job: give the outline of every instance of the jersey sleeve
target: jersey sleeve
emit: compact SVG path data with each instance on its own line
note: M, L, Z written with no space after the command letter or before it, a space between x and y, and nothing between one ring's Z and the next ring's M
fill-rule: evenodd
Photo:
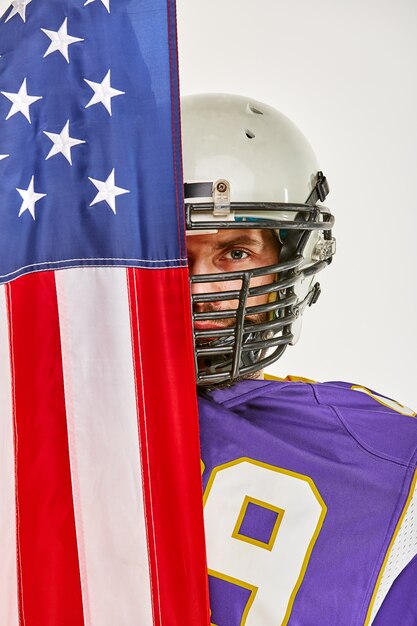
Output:
M388 462L408 467L414 474L407 499L390 542L378 576L365 624L390 626L397 624L415 626L417 622L417 478L417 423L415 412L397 402L359 385L353 385L346 383L330 383L314 387L316 395L320 401L331 406L353 439L370 453L385 458Z

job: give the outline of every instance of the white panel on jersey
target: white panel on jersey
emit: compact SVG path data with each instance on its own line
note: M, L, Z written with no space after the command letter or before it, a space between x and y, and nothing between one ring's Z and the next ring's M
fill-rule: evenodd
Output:
M372 610L370 624L373 621L382 603L395 579L414 557L417 553L417 486L416 486L404 517L392 547L382 575Z
M131 341L126 270L115 268L90 268L57 271L57 287L64 369L64 378L77 535L79 549L85 622L87 626L149 626L153 625L148 557L139 450L134 376Z
M15 478L13 428L12 394L10 364L8 326L6 310L5 287L0 285L0 495L0 588L2 592L2 597L0 603L0 624L6 626L18 626L18 599L16 561L17 557L16 540Z
M412 409L401 404L396 401L386 397L379 395L365 387L357 385L354 385L350 388L353 390L358 391L367 395L374 399L378 403L391 409L403 415L412 417L416 417L416 412Z

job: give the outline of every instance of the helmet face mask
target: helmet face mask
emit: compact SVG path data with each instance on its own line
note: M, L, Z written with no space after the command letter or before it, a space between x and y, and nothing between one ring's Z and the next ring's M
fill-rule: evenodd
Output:
M230 272L190 275L197 385L229 384L242 378L256 377L256 373L279 358L287 347L298 339L300 318L305 308L315 302L320 292L314 276L331 262L335 246L331 231L334 219L329 210L317 202L323 202L328 192L327 180L315 167L311 149L299 131L283 116L271 108L239 96L215 95L185 97L186 105L183 110L184 180L187 236L252 229L273 230L280 259L275 264ZM266 177L282 178L282 164L289 161L290 167L294 159L287 158L293 136L298 161L305 142L307 155L308 180L301 185L304 198L290 198L290 188L277 189L274 179L270 190L261 186ZM252 132L241 122L242 115L261 117L264 126ZM285 143L284 155L279 156L280 172L273 172L277 159L267 157L281 151L276 137ZM236 144L243 139L241 155L237 157ZM221 173L221 178L210 178L207 174ZM247 176L252 176L254 184L248 186ZM297 187L292 170L292 188ZM236 126L242 131L237 139ZM200 168L207 172L203 179ZM219 285L217 292L213 288L213 284ZM237 119L237 125L230 122Z
M209 385L229 382L255 374L266 364L275 360L283 351L290 337L288 333L291 314L288 307L297 300L294 295L281 296L265 304L250 306L250 298L277 293L279 281L276 280L278 265L230 273L198 275L191 277L191 284L204 283L240 281L241 286L238 291L222 291L205 294L192 294L193 307L202 302L212 302L226 301L237 304L225 309L211 309L206 311L193 313L194 322L222 320L229 324L223 328L204 330L194 329L195 350L198 384ZM273 281L259 287L250 287L250 282L258 276L267 276ZM272 349L272 354L268 355L268 349Z

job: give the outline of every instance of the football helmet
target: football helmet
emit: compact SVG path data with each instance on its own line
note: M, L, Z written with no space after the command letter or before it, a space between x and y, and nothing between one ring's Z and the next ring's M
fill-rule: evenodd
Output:
M278 264L243 271L190 275L193 321L217 320L216 328L200 329L193 327L197 385L215 385L253 376L258 371L280 357L288 345L296 342L300 334L301 317L305 309L317 301L320 291L315 275L331 262L335 249L335 240L332 235L334 217L323 204L329 190L326 178L319 169L315 155L305 137L289 119L270 106L242 96L226 94L199 94L181 98L185 210L187 236L215 233L222 229L274 229L280 250ZM214 293L212 287L205 293L194 289L194 284L224 284L225 289ZM253 286L254 278L269 276L267 284ZM250 299L263 294L264 304L252 306ZM228 282L239 281L240 289L228 290ZM224 310L225 303L236 304ZM219 320L225 320L223 329Z

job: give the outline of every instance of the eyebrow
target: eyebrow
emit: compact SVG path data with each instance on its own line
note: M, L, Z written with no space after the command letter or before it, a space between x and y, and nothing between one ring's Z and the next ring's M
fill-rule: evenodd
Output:
M240 236L236 236L230 239L224 240L216 244L216 249L220 249L233 245L231 246L243 245L247 245L259 248L263 248L263 242L251 237L247 235Z

